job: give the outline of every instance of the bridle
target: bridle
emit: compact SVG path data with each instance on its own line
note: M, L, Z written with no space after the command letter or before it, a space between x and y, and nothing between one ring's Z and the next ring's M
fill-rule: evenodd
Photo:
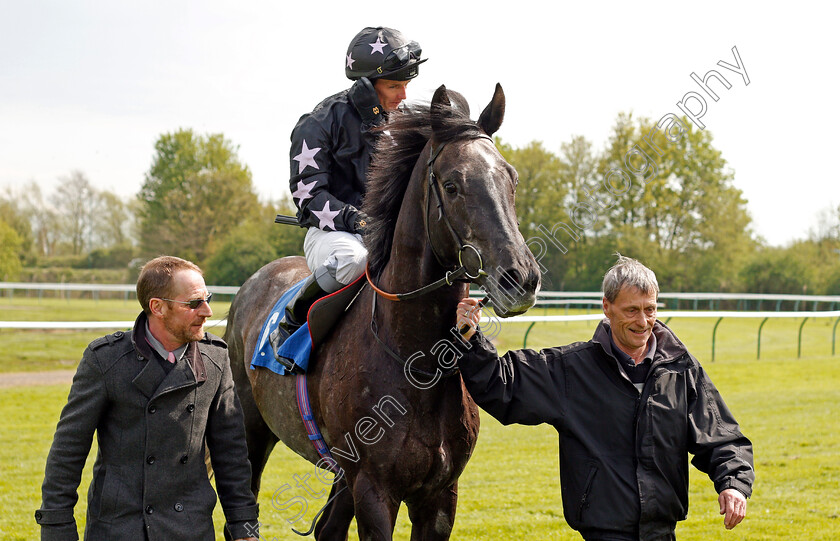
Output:
M375 292L372 299L371 329L375 338L390 356L399 361L406 367L406 361L381 340L378 333L378 327L375 316L377 295L391 301L403 301L419 297L445 286L451 286L457 281L470 282L488 274L483 270L483 260L479 251L472 245L465 242L452 225L446 212L440 190L439 182L434 172L434 163L447 143L443 143L436 147L432 147L429 160L427 161L428 175L428 193L426 199L426 212L424 217L425 231L429 244L437 261L443 268L447 268L435 247L429 227L432 193L435 197L439 216L438 220L442 219L459 247L458 258L458 267L453 270L447 270L443 278L412 291L401 293L389 293L377 287L370 273L369 266L365 269L367 281ZM474 252L478 260L478 268L473 272L464 262L463 254L470 250ZM417 374L429 377L436 375L408 364L407 369ZM458 372L457 367L453 367L441 373L441 377L448 377ZM482 134L471 139L486 139L492 141L490 136Z
M429 193L426 199L425 232L433 254L443 269L447 267L435 246L429 228L429 213L431 209L431 194L434 194L438 208L439 220L442 219L459 247L458 258L458 267L453 270L447 270L443 278L412 291L403 293L389 293L376 286L367 265L365 273L368 281L376 293L386 299L393 301L410 300L445 286L451 286L456 281L465 281L470 282L488 274L483 270L483 260L479 251L472 245L465 242L452 225L444 206L437 177L434 172L434 163L447 143L443 143L437 147L433 147L427 164ZM470 269L464 262L463 254L470 250L475 253L478 260L478 269L471 274ZM483 134L472 138L492 140L488 135Z

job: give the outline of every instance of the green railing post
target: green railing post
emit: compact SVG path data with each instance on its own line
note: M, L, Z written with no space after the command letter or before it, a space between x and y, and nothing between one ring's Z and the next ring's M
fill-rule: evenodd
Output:
M834 356L835 352L836 331L837 327L840 322L840 316L835 322L832 333L832 356Z
M523 348L524 350L527 346L527 341L528 335L536 323L537 322L532 322L526 331L523 341Z
M711 361L714 362L715 358L715 351L716 333L718 326L724 317L722 315L717 321L713 329L712 342L712 350Z
M765 323L768 321L769 317L765 317L762 321L758 329L757 348L757 360L760 360L760 347L761 335L762 329Z
M798 340L798 349L797 358L799 359L801 356L801 346L802 332L804 325L807 322L808 318L808 317L804 318L801 324L799 329Z

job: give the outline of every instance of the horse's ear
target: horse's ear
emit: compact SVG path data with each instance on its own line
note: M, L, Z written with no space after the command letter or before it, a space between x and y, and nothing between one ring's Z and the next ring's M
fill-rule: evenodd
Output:
M483 111L478 120L478 124L488 135L492 135L498 130L502 123L504 117L505 107L505 97L501 86L498 82L495 88L494 95L491 101Z
M440 132L443 123L443 119L451 115L451 104L445 84L437 88L437 89L433 95L430 112L432 132L436 133Z

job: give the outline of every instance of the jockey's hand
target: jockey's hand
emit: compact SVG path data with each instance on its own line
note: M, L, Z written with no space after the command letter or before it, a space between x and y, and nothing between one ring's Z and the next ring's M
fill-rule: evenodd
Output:
M373 85L369 79L365 77L360 77L351 87L349 93L349 97L362 119L363 127L368 128L380 124L384 119L382 106L380 104L378 95L375 90Z
M361 235L365 235L366 228L369 221L369 217L365 213L358 211L356 216L354 220L354 233Z
M463 298L457 306L456 319L456 326L459 331L466 326L467 330L461 334L464 340L468 340L474 335L477 330L481 315L481 309L478 299L468 298Z

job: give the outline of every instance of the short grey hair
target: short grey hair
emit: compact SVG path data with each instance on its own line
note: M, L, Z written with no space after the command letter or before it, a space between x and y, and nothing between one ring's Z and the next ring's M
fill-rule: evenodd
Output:
M607 272L604 276L602 287L603 296L610 302L614 302L623 287L635 287L645 294L655 292L658 300L659 288L655 273L637 260L617 254L618 260Z

